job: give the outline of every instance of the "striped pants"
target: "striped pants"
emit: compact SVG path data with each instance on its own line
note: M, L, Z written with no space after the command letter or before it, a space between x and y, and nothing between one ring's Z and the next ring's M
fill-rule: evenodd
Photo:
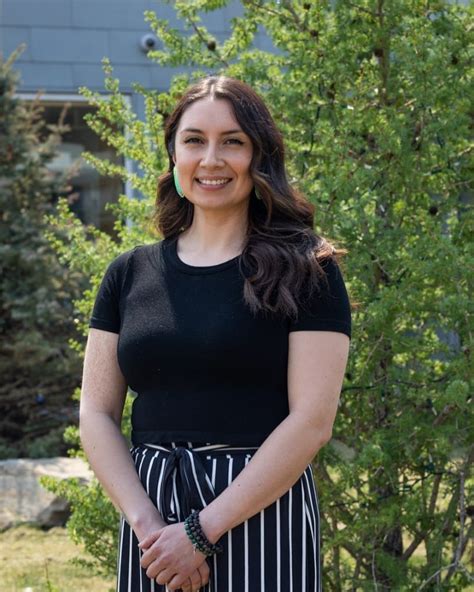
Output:
M321 592L320 525L318 502L310 464L294 486L272 504L223 535L219 541L224 551L207 559L210 570L210 581L199 592ZM130 450L142 484L166 523L183 522L192 509L202 509L223 491L248 463L257 448L235 447L224 445L195 444L188 442L168 446L138 445ZM149 579L140 565L141 554L135 534L122 515L121 519L117 568L117 592L168 592L168 588Z

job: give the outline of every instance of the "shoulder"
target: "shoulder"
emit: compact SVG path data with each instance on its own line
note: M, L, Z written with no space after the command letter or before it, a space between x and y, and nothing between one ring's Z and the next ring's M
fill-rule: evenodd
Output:
M336 286L340 285L344 283L343 270L342 264L340 264L334 256L324 258L322 261L319 261L319 264L324 273L324 278L320 284L322 288L326 288L330 291Z
M113 271L118 272L124 270L129 264L131 258L136 248L135 246L133 249L130 249L119 254L112 258L107 267L109 271Z
M150 264L153 264L153 260L154 254L153 249L154 245L138 245L124 251L113 257L105 267L105 271L102 272L102 277L101 284L119 296L126 285L130 285L137 278L149 274Z
M351 307L348 293L340 266L334 257L329 257L319 262L324 275L318 274L318 279L310 282L299 301L298 317L295 321L290 323L290 331L309 330L324 330L344 332L351 338Z
M347 291L342 267L334 256L329 256L322 259L318 260L320 270L313 270L312 274L308 275L304 283L304 288L299 296L301 297L303 302L310 298L335 298L347 295Z
M125 273L130 266L153 257L155 249L158 243L152 244L140 244L120 253L113 258L108 265L108 270L112 272L121 273Z

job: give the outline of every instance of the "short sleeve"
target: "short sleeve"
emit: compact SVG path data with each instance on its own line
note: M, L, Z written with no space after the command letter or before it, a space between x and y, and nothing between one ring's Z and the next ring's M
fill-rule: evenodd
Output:
M312 295L299 309L298 319L290 322L289 331L317 330L342 332L351 339L351 311L349 298L340 268L333 258L324 261L321 265L326 274L328 283L321 279L319 290L315 289Z
M120 304L121 290L129 257L129 252L121 254L117 257L109 264L101 281L95 300L91 317L89 323L89 327L103 330L115 333L119 333L121 324L120 311Z

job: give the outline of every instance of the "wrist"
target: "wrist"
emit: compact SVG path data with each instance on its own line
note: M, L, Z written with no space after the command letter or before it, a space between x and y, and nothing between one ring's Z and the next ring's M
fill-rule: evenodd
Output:
M200 511L199 516L200 523L203 531L207 538L212 544L216 544L221 537L226 531L219 522L216 516L210 511L209 512L207 507Z
M154 512L143 515L142 514L135 516L129 523L140 542L150 534L166 526L166 524L156 510Z
M192 543L195 551L198 550L207 557L214 555L214 554L222 552L222 546L219 544L215 544L210 541L203 529L199 518L200 514L200 510L192 510L188 517L184 520L184 528L188 537Z

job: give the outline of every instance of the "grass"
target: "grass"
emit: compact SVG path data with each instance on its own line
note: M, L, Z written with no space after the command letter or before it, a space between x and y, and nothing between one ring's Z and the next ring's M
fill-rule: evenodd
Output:
M46 531L30 526L23 525L0 533L0 587L2 592L68 592L72 590L76 592L111 592L115 590L115 582L113 578L107 579L94 575L87 569L81 566L74 565L71 560L78 557L85 557L81 547L77 546L69 539L65 528L56 528Z
M77 546L69 539L65 528L56 528L46 531L30 526L20 526L0 533L0 592L115 592L115 578L105 579L94 575L87 569L81 566L74 565L71 560L78 557L86 557L81 548ZM474 592L474 586L468 586L465 592ZM422 549L415 554L422 556Z

